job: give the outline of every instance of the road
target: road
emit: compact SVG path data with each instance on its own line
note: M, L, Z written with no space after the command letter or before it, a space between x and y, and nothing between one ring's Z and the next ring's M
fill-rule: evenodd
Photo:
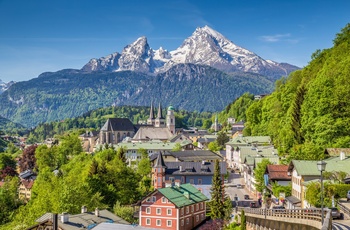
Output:
M229 177L228 182L225 187L225 190L231 199L232 200L234 200L236 196L237 198L238 196L238 201L244 201L240 203L244 203L244 206L249 206L249 203L253 201L253 200L256 201L258 200L254 197L252 197L244 187L242 188L237 188L237 184L241 184L241 180L242 178L239 174L235 173L231 173ZM244 195L249 195L250 197L250 199L244 199Z

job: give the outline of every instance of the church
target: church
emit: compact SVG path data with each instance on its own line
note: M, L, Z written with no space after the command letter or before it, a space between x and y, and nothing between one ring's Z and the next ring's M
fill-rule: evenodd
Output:
M151 105L150 114L146 125L136 126L127 118L109 118L106 122L102 127L99 134L96 138L98 138L96 142L98 144L117 144L128 138L133 142L144 142L154 140L166 141L170 138L175 135L175 121L174 108L171 106L168 107L166 117L165 119L162 112L161 104L159 103L157 114L155 117L155 109L152 101Z

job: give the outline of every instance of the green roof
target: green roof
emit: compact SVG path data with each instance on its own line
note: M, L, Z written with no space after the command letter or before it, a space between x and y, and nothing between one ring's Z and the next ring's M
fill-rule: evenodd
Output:
M268 136L236 136L236 137L232 139L228 142L225 144L239 146L251 145L255 143L258 144L262 145L263 144L270 144L271 142L271 138Z
M158 191L164 195L167 199L177 207L181 208L182 207L194 204L208 200L208 197L207 197L196 188L192 185L188 183L189 184L182 184L179 186L175 186L163 188L158 189ZM186 197L186 193L188 193L189 197Z
M174 110L174 107L173 106L169 106L168 109L169 110Z
M321 174L317 167L317 163L318 161L295 160L293 160L292 163L294 167L298 174L298 175L309 176L313 176ZM327 163L325 171L329 172L336 171L342 171L348 173L350 173L350 166L349 168L350 162L350 157L348 157L342 160L341 161L339 157L333 157L323 160Z

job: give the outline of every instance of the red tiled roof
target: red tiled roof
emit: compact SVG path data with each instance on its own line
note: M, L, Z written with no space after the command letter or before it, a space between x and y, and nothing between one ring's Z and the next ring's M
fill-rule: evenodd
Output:
M22 180L21 182L27 189L31 189L33 185L34 181L35 180Z
M274 180L282 180L280 179L287 180L291 180L291 176L288 176L288 165L268 165L267 167L267 171L269 175L269 179Z

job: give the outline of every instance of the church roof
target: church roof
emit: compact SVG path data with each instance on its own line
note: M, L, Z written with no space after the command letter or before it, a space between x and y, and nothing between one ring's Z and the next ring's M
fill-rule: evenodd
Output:
M149 119L155 119L154 109L153 104L153 102L151 102L150 114Z
M159 105L157 119L164 119L164 118L162 114L162 110L160 102Z
M156 127L142 126L142 128L141 126L135 135L134 134L133 140L167 140L174 135L169 131L170 130L166 127Z
M131 121L127 118L109 118L106 122L101 129L101 131L134 131L135 129L135 128Z

